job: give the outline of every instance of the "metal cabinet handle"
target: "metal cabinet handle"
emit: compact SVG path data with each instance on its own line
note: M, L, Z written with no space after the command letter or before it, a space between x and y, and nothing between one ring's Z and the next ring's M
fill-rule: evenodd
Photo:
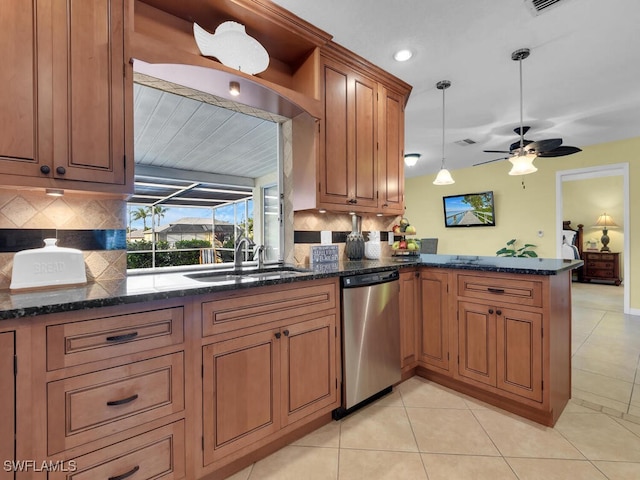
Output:
M129 471L123 474L115 476L109 477L108 476L108 480L123 480L129 477L135 473L141 468L137 465L134 467Z
M498 316L502 315L502 311L501 310L497 310L496 313Z
M137 399L139 394L135 394L131 396L126 398L114 401L110 401L106 402L107 406L117 406L129 403Z
M288 337L290 332L288 331L290 330L285 329L283 332L284 335Z
M49 166L45 165L42 165L40 168L41 173L45 174L49 174L51 170Z
M487 287L489 288L487 290L492 293L501 294L505 293L504 289L498 288Z
M56 173L60 175L64 175L66 173L66 169L64 167L60 166L59 165L56 169Z
M281 333L280 332L276 332L275 334L275 338L278 339L282 338L281 337Z
M132 339L136 337L137 337L138 333L137 331L125 334L113 336L106 337L106 341L109 342L118 342Z
M494 310L493 309L489 309L488 312L489 314L493 314L494 312Z

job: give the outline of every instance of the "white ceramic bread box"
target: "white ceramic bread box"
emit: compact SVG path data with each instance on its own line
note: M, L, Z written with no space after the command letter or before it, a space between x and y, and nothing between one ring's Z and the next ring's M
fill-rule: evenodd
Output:
M48 238L44 240L45 247L25 250L16 253L14 258L10 290L15 291L25 289L37 289L50 287L86 284L86 274L83 254L80 250L56 246L57 239Z

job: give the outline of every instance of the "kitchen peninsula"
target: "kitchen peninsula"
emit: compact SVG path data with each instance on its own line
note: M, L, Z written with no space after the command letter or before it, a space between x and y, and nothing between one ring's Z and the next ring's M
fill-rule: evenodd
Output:
M419 261L399 264L390 260L349 262L320 270L293 267L277 272L246 270L236 277L217 274L217 280L203 281L186 272L132 276L118 285L98 285L25 293L0 292L0 332L13 332L19 368L16 380L18 451L33 458L77 461L78 469L108 468L121 473L137 466L151 472L172 471L175 478L220 478L332 420L330 414L340 403L340 304L339 277L349 274L400 269L402 360L404 378L417 374L546 425L553 425L570 397L570 342L571 318L570 273L581 261L435 255L422 255ZM158 458L157 464L144 465L143 458Z

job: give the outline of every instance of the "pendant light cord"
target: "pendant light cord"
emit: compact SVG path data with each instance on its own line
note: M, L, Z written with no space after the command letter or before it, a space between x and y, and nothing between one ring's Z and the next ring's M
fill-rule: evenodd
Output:
M442 99L442 156L441 169L444 169L445 159L445 92L446 88L443 88L442 91L443 92Z
M522 76L523 78L522 71L522 57L519 60L519 72L520 80L519 84L520 88L520 150L519 154L521 155L523 153L524 143L523 120L523 83Z

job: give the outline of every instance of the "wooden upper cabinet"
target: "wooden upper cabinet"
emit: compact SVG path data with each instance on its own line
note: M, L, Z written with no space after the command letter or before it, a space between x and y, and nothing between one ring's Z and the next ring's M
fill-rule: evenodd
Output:
M404 107L411 87L338 45L332 44L321 51L320 59L323 116L314 135L312 122L296 119L293 126L294 210L323 209L340 212L377 213L392 215L402 214L404 210L404 174L403 161L404 139Z
M124 0L53 0L52 6L53 78L54 157L53 174L64 179L117 184L125 184L124 68Z
M0 69L0 134L0 174L39 175L39 161L50 162L50 152L40 150L42 138L45 132L38 125L39 117L45 117L44 112L40 116L38 109L46 112L46 104L50 97L39 98L38 83L38 74L46 76L46 71L38 72L41 61L35 47L39 43L34 16L36 12L35 1L15 0L4 0L0 12L0 30L4 39L0 44L0 52L6 67Z
M380 117L378 126L379 150L379 195L378 204L382 213L400 215L404 213L404 100L403 96L381 85L380 92Z
M0 125L5 133L0 140L0 173L14 176L6 184L25 186L96 190L95 185L106 184L97 190L126 194L132 187L132 164L126 169L126 142L132 141L125 132L131 126L126 117L125 98L133 87L125 82L125 71L131 68L125 62L125 0L51 0L46 2L7 0L0 14L0 27L10 42L3 42L0 51L13 68L0 71Z
M323 59L323 74L324 96L325 109L320 141L320 203L337 204L341 210L357 209L361 207L377 207L377 95L377 84L348 66L329 59Z

